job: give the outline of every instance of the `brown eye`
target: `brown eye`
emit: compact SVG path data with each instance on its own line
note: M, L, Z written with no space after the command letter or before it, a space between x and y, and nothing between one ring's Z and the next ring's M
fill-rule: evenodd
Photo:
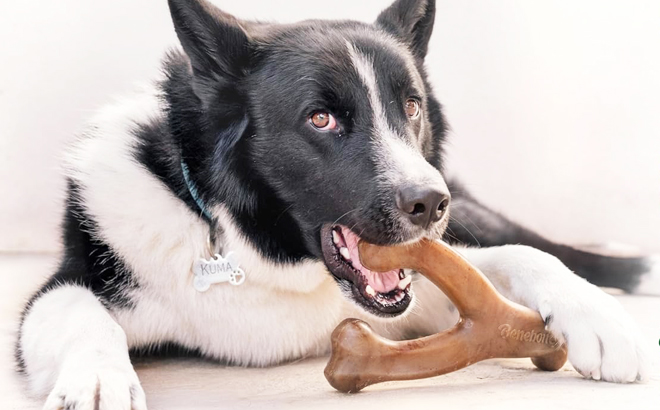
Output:
M331 130L336 128L337 124L335 119L333 115L326 112L316 112L311 116L309 120L314 127L320 130Z
M405 111L408 117L412 119L413 119L419 116L420 110L419 102L417 100L413 99L408 99L405 104Z

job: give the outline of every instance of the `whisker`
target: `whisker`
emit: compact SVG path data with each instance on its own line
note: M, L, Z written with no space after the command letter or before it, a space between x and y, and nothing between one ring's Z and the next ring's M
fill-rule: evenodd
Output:
M481 247L481 245L479 241L473 233L464 225L458 220L450 215L449 218L457 223L465 229L472 237L477 243L478 246Z
M450 237L450 238L459 242L461 242L460 241L456 235L455 237L455 232L452 232L454 231L450 229L452 228L447 227L447 229L445 232L446 235Z
M463 216L476 228L481 232L483 232L483 230L471 219L469 215L465 214Z
M364 209L361 207L357 208L356 208L345 213L338 217L332 224L333 225L337 223L340 219L349 214L353 212L354 212Z
M274 223L274 226L276 226L282 216L290 209L295 205L293 204L292 204L287 207L279 214Z

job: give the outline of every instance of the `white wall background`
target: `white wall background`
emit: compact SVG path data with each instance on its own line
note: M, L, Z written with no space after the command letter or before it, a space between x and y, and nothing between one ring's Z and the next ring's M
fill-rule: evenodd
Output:
M518 221L536 229L555 240L572 243L615 241L633 244L646 251L660 252L660 2L656 0L609 1L597 0L439 0L436 27L427 63L431 77L451 123L450 167L480 199ZM81 127L91 111L153 76L163 50L176 42L165 0L43 0L37 1L3 0L0 4L0 222L0 251L57 250L62 183L57 164L64 145ZM214 0L217 5L241 17L266 20L293 21L306 18L347 18L372 21L389 0L339 0L323 3L294 0Z

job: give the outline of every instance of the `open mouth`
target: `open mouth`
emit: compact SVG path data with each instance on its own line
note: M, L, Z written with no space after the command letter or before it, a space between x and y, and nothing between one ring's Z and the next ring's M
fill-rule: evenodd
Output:
M379 316L395 316L404 312L412 301L411 284L412 277L404 273L403 268L386 272L377 272L369 270L361 264L358 247L359 237L346 227L341 225L325 225L320 232L324 258L327 266L339 283L350 287L353 299L368 311Z

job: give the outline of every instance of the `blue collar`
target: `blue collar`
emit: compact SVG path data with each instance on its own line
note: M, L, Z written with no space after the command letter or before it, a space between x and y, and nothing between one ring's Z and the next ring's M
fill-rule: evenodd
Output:
M196 186L190 177L190 172L188 167L182 158L180 162L183 175L186 185L190 194L195 201L202 214L210 221L213 221L213 218L210 213L207 209L203 201L200 196Z

